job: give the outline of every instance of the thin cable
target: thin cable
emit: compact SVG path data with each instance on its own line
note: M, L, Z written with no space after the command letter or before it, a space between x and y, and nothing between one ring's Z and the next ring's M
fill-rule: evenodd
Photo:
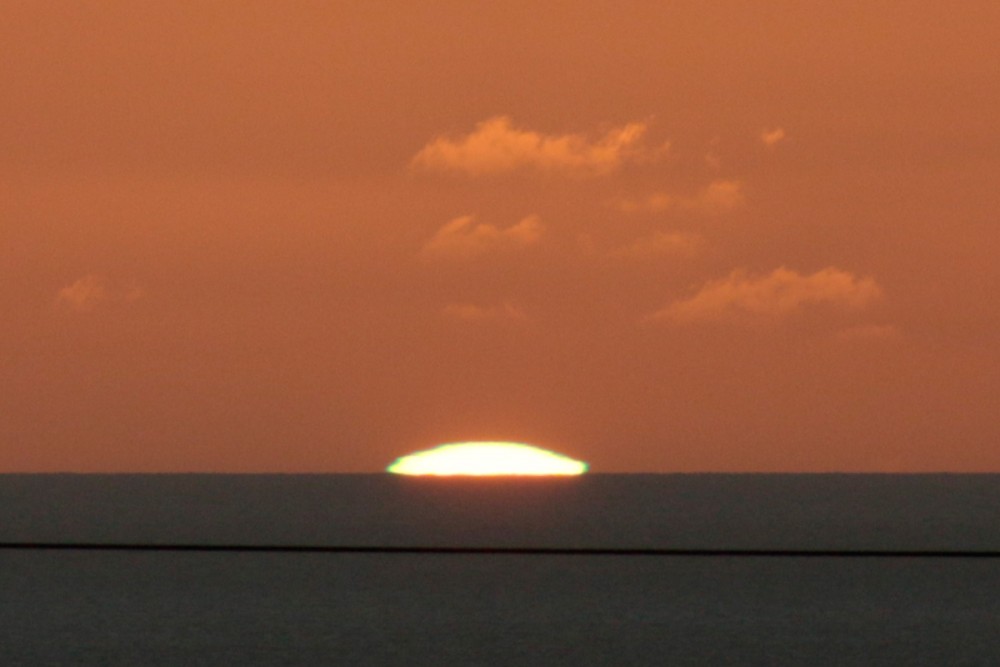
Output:
M916 558L981 559L1000 559L1000 551L990 550L894 550L872 549L701 549L679 548L495 547L401 546L291 545L160 543L85 543L63 542L1 542L0 550L41 551L194 552L367 554L564 556L638 557L643 556L670 557L723 558L883 558L912 559Z

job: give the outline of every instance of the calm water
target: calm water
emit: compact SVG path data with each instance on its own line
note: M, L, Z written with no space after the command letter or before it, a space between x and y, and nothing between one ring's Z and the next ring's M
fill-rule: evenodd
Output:
M719 664L884 665L1000 665L1000 559L735 558L291 553L199 553L0 550L0 664L91 664L706 665ZM80 477L0 476L0 536L4 541L61 537L91 541L196 540L355 544L432 542L463 546L501 543L538 546L593 545L800 548L928 547L995 548L999 533L1000 481L999 477L739 476L608 476L576 484L412 484L378 476L248 477Z

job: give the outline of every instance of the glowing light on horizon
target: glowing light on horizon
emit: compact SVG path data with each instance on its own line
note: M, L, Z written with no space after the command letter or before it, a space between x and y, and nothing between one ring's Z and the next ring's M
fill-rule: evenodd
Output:
M520 443L498 442L468 442L447 444L401 457L388 466L387 472L406 475L457 476L556 476L581 475L587 471L588 464L548 450Z

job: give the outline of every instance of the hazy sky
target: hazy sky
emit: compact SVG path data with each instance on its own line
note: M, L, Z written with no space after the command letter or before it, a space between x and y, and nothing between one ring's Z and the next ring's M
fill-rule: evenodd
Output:
M594 471L999 471L1000 460L1000 2L773 1L359 2L234 0L175 2L4 0L0 25L0 471L375 471L407 451L458 440L501 439L544 445L590 462Z

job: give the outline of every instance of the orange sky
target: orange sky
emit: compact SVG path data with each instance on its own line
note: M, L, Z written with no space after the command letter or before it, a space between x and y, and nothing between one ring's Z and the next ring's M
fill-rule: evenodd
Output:
M0 471L375 471L405 452L455 440L502 439L545 445L591 463L593 471L1000 471L1000 84L1000 5L993 0L943 2L660 1L543 3L248 1L145 3L111 0L71 3L6 0L0 39Z

